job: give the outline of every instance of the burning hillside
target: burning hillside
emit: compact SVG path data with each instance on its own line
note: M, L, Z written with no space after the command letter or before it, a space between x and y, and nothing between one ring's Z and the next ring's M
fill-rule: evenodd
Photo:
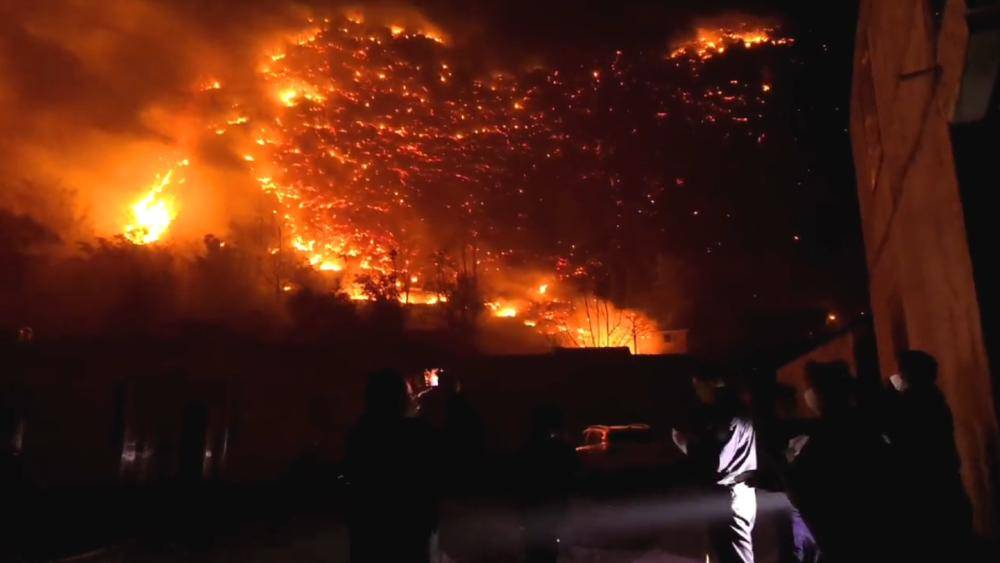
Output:
M763 45L781 46L789 44L793 39L777 36L774 28L745 22L737 22L732 28L723 23L714 26L698 27L693 36L675 42L669 56L672 60L685 58L703 62L715 56L723 55L727 48L741 45L747 49Z
M275 298L304 289L341 292L358 301L386 301L412 305L446 305L473 316L482 312L537 332L556 344L570 346L627 346L642 352L656 352L657 323L644 312L636 290L622 291L616 264L660 227L664 201L687 181L675 165L650 167L656 173L635 173L646 164L628 149L631 143L655 144L683 129L716 128L720 136L738 135L760 145L766 138L755 126L772 88L763 78L705 79L703 67L724 54L789 44L773 27L699 28L691 40L664 42L659 53L614 51L596 59L532 67L484 68L425 20L369 18L360 12L292 17L279 28L240 38L232 52L208 42L206 60L172 70L184 87L137 110L145 137L115 138L115 159L67 156L66 173L57 179L80 191L96 236L180 252L207 233L226 234L235 224L252 225L263 269L261 285L274 288ZM103 48L98 35L59 38L84 57ZM143 21L160 13L157 3L115 2L116 7ZM30 154L38 164L58 164L61 150L50 147ZM235 231L214 241L211 248L252 245ZM43 37L48 31L29 24L24 28Z

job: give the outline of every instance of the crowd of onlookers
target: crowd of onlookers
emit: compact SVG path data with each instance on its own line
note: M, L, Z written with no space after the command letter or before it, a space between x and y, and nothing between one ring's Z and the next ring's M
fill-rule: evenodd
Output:
M757 488L786 492L793 506L787 522L787 558L797 561L964 561L970 556L971 512L960 477L960 464L954 442L951 413L936 384L937 362L925 352L905 351L898 356L899 370L884 387L864 389L843 362L811 363L805 368L808 385L801 398L812 414L804 418L778 415L774 405L741 393L735 381L712 370L703 368L692 379L699 405L673 434L674 445L686 455L691 473L699 477L710 556L717 561L751 562L754 557L753 537ZM356 562L430 561L437 522L437 500L443 490L459 495L474 475L484 475L483 425L462 393L457 379L446 373L416 401L405 378L394 371L371 374L366 391L365 410L348 439L345 475L348 486L351 559ZM560 409L550 406L535 410L530 432L516 461L511 494L523 509L524 560L531 562L557 562L560 552L559 537L579 463L573 446L564 439ZM785 399L798 400L789 387Z
M773 465L797 512L792 519L795 543L800 560L845 561L968 561L971 538L971 510L960 477L960 463L955 445L951 413L936 383L937 363L930 355L919 351L904 351L898 355L899 373L892 375L886 388L865 389L842 362L808 364L806 371L808 386L802 398L817 418L811 425L768 437L771 456L780 458ZM784 453L775 450L785 441Z

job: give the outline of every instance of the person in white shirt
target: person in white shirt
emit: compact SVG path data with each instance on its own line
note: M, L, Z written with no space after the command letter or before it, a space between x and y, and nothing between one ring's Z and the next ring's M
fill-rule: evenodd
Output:
M752 532L756 517L756 492L749 482L757 469L756 436L750 417L744 413L735 394L722 378L699 374L691 380L701 405L693 412L691 428L687 433L673 430L673 441L692 461L699 476L703 478L708 486L712 517L707 528L713 559L722 563L754 563Z

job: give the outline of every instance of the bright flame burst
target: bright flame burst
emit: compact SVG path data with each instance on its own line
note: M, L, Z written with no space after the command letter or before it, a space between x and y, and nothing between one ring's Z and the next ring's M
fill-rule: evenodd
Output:
M177 215L177 208L172 194L164 193L172 184L175 171L189 164L188 160L184 160L161 176L159 175L146 194L131 205L129 223L123 228L123 236L132 243L138 245L144 245L156 242L162 238ZM182 178L178 183L184 183Z
M487 302L487 308L491 310L494 316L500 318L514 318L518 316L518 309L514 306L502 303L503 302Z

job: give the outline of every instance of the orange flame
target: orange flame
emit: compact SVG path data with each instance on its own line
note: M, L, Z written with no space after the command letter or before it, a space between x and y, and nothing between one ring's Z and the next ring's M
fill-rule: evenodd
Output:
M143 197L134 202L129 209L130 218L123 230L123 236L132 243L138 245L150 244L161 240L177 215L177 209L173 196L164 193L172 184L174 172L180 167L188 165L188 161L184 160L163 175L159 176Z
M751 27L744 25L739 29L733 29L725 27L712 28L708 27L698 27L694 36L675 44L669 56L674 59L685 57L703 61L710 59L714 56L724 54L728 47L741 44L748 49L761 45L785 45L791 43L792 39L771 37L775 29L764 27Z

